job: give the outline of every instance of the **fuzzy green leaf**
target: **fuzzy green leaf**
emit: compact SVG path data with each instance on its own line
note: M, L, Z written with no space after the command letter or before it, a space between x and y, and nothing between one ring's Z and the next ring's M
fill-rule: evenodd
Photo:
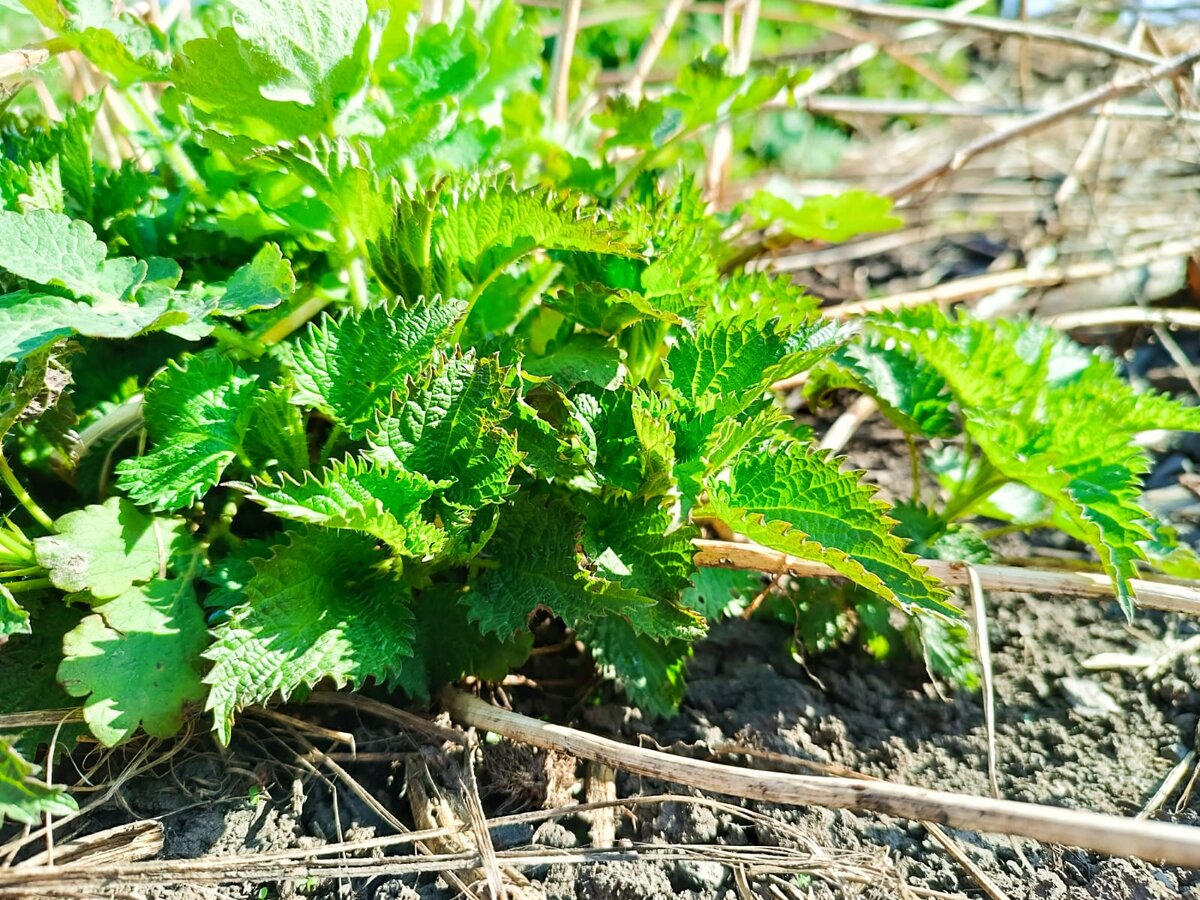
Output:
M36 209L24 214L0 209L0 268L36 284L62 287L76 296L114 304L128 297L131 291L146 279L148 270L145 262L128 257L107 260L107 247L98 239L89 224L49 210Z
M885 415L906 431L929 437L947 438L957 434L958 426L951 407L952 399L944 380L935 368L885 341L873 338L868 332L860 341L839 349L825 366L816 371L805 387L806 396L813 397L836 388L847 387L863 391L876 399Z
M0 683L6 687L0 694L0 714L27 712L41 710L61 710L65 713L79 706L66 692L56 678L57 664L61 657L64 636L80 623L82 616L77 609L62 603L43 603L33 613L30 632L11 636L0 650ZM67 722L60 727L58 723L22 728L18 731L9 731L3 736L24 755L32 758L57 735L56 754L73 749L79 737L87 733L85 725Z
M297 389L294 402L315 407L335 418L354 439L362 436L380 412L388 413L393 393L404 391L406 380L425 368L436 345L464 312L466 305L457 300L424 297L406 306L378 307L337 320L326 318L320 327L313 327L293 349L292 361Z
M549 610L572 626L612 616L628 619L636 630L665 638L695 626L693 621L667 607L657 611L655 601L637 591L591 573L591 561L578 548L584 524L581 516L563 499L546 497L522 498L503 511L498 529L486 548L494 566L483 571L464 597L472 618L484 632L507 636L525 629L530 616L539 609Z
M181 366L173 361L147 388L144 410L145 423L157 446L145 456L125 460L118 466L119 484L136 503L169 510L190 505L217 483L227 466L241 455L257 389L256 379L217 352L206 352L190 358Z
M1136 576L1136 561L1146 559L1150 515L1139 503L1142 476L1148 469L1148 455L1132 441L1137 433L1152 428L1200 430L1200 409L1188 408L1156 394L1138 394L1118 376L1112 361L1084 350L1048 329L1025 322L1006 321L984 322L965 315L951 316L935 307L920 307L882 316L870 323L873 332L898 342L939 373L962 412L966 429L999 476L1030 488L1052 501L1062 526L1093 547L1114 584L1116 595L1128 615L1135 604L1129 580Z
M294 521L331 528L357 531L377 537L399 553L420 558L435 553L444 541L444 533L421 516L422 507L440 485L401 467L351 459L331 464L319 477L307 472L301 482L285 475L278 485L259 480L248 492L249 497L274 515Z
M692 561L695 551L690 540L699 533L694 526L680 523L671 510L657 502L613 495L604 498L586 497L580 505L586 518L582 546L588 559L595 561L597 570L606 576L657 600L675 602L687 587L694 568Z
M291 391L282 387L256 392L249 415L252 425L245 434L243 443L246 455L258 469L276 470L283 473L297 474L305 470L309 463L309 451L303 417L300 409L291 402Z
M28 634L30 630L30 619L29 612L20 605L16 598L1 581L0 583L0 644L5 643L10 636L21 634Z
M213 630L214 644L203 654L214 663L205 680L211 687L206 709L213 711L216 731L223 744L228 742L235 712L279 694L285 701L299 689L329 679L338 686L364 684L368 678L391 679L397 675L405 657L411 656L413 636L408 589L378 570L387 557L370 538L352 532L311 530L296 532L267 559L255 560L255 574L245 586L246 602L230 610L230 619Z
M434 480L453 482L440 493L449 501L471 510L501 501L513 491L509 481L520 459L513 436L498 426L508 418L508 407L513 391L504 385L506 374L494 357L477 361L471 353L465 357L442 360L423 384L415 386L394 417L382 421L380 429L370 436L372 457L386 463L397 462Z
M24 4L46 27L59 33L58 40L70 48L79 50L101 70L123 85L149 80L162 81L166 68L165 37L144 18L124 11L124 5L110 0L92 0L57 3L40 0L23 0Z
M711 622L739 614L748 607L764 586L763 579L759 573L740 570L716 568L700 568L692 574L691 583L682 596L683 604L703 616Z
M371 41L366 0L336 0L297 7L282 0L233 0L232 26L221 29L215 36L189 41L175 61L173 81L191 100L200 120L268 143L327 131L342 104L361 88Z
M88 591L96 600L109 600L125 593L135 584L149 580L165 569L170 555L180 548L184 536L184 524L180 519L155 517L143 513L127 499L114 497L99 505L94 505L66 514L55 522L55 534L35 539L34 543L38 564L45 568L54 586L66 592Z
M208 642L203 617L190 580L157 580L131 588L116 598L94 607L94 612L65 636L58 678L71 696L84 697L84 718L93 734L108 747L129 739L141 724L148 735L170 737L181 727L186 709L203 698L200 652Z
M62 786L49 785L36 777L37 767L26 761L9 742L0 736L0 826L4 825L5 819L27 825L34 826L41 824L45 816L60 816L69 814L77 811L77 805Z
M914 563L915 557L905 551L904 541L889 530L895 521L887 516L887 506L873 497L875 489L861 482L855 473L841 470L838 461L826 454L809 450L794 441L766 446L761 452L741 455L732 468L727 481L711 477L706 482L710 500L694 514L718 518L740 533L768 547L802 558L824 563L851 580L907 610L917 607L952 616L955 610L945 602L946 591Z
M470 674L487 681L499 681L527 659L534 637L528 632L510 638L481 632L468 617L468 610L462 601L463 588L452 585L437 585L421 592L413 606L415 635L413 656L402 660L397 682L411 696L425 700L440 686Z
M611 225L605 224L594 210L583 210L545 189L518 190L508 184L469 183L402 198L396 206L393 223L372 249L372 264L380 280L400 297L457 293L461 287L480 288L508 266L537 248L609 254L634 255Z
M748 205L756 224L760 227L778 225L788 235L805 240L818 240L841 242L862 234L894 230L903 226L905 220L892 213L893 200L864 191L853 190L834 195L805 197L797 205L766 191L757 192Z
M766 393L771 383L779 377L804 371L833 351L844 338L840 329L813 319L801 327L777 330L775 322L766 325L729 319L717 319L693 333L682 335L666 359L672 387L684 409L696 414L713 413L717 420L737 415Z
M113 339L129 339L141 333L185 321L188 315L172 309L170 294L156 294L132 302L86 303L54 295L18 291L0 296L0 362L18 361L61 338L77 335Z
M290 296L295 290L296 282L290 263L276 244L265 244L250 262L237 269L229 279L214 311L221 316L236 317L253 311L272 308Z
M623 619L610 617L585 624L580 629L580 638L609 676L618 679L629 701L652 716L667 717L675 714L684 695L684 674L686 661L691 655L690 645L684 640L661 641L637 632Z

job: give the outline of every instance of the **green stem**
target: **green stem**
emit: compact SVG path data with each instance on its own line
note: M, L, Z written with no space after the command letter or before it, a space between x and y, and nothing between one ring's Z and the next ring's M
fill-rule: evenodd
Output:
M1041 526L1037 523L1027 523L1021 524L1015 523L1011 523L1007 525L981 531L979 536L986 541L1008 534L1028 531Z
M348 227L343 229L341 239L341 248L346 261L346 273L351 301L354 308L358 310L365 310L370 304L370 294L367 282L365 263L359 250L356 239L352 231Z
M0 578L6 579L11 578L25 578L34 575L42 574L44 571L41 566L33 565L18 569L11 569L0 571Z
M468 297L466 309L459 318L449 338L449 343L453 345L459 343L469 317L476 303L489 286L505 271L517 262L531 251L524 250L514 253L507 259L495 266L492 270L472 291Z
M332 302L332 298L324 294L316 294L310 289L302 301L296 302L287 314L251 338L265 347L279 343L310 321Z
M49 578L42 578L10 583L6 583L5 587L10 593L14 594L50 588L52 584Z
M631 167L608 195L609 200L619 199L641 173L651 167L661 156L664 152L679 142L693 137L708 128L733 122L740 118L759 114L756 106L736 113L720 115L710 122L702 124L694 128L679 131L667 139L660 145L646 151Z
M964 517L969 514L973 507L988 497L996 490L1008 482L1008 478L997 472L984 462L976 478L972 480L970 488L957 494L951 499L943 513L943 519L948 522Z
M919 454L915 439L911 433L905 433L905 439L909 450L911 467L911 476L913 481L912 500L913 504L919 504L921 500L920 467Z
M177 141L168 140L160 125L154 116L141 102L131 90L122 94L113 94L114 98L119 98L126 103L148 131L157 140L164 157L190 191L203 203L208 203L210 199L207 187L198 171Z
M27 511L35 521L49 531L54 531L53 521L35 501L19 482L5 458L0 454L0 477L18 501Z
M327 461L337 442L345 433L343 427L339 424L335 424L321 449L320 456L320 462L323 464Z
M212 334L219 342L245 356L256 359L262 356L266 349L262 343L249 336L242 333L227 325L217 324L213 326Z
M32 545L20 534L0 527L0 556L9 556L20 562L33 561Z

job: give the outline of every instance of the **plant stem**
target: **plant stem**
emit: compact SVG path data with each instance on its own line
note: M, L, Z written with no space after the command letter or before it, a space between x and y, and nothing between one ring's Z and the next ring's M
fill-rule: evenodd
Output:
M236 351L250 358L259 358L265 351L265 346L259 341L250 336L246 335L227 325L217 324L213 326L212 334L219 342Z
M913 504L919 504L921 500L920 469L919 453L914 436L906 431L905 438L909 451L911 466L911 476L913 481L912 500Z
M347 226L342 230L341 241L341 248L346 261L345 271L352 305L357 310L364 310L368 307L370 300L370 295L367 282L365 265L354 234Z
M0 477L18 501L32 517L35 521L49 531L54 531L53 521L50 517L33 499L19 482L5 458L0 453Z
M280 319L255 337L258 342L265 346L270 346L278 343L306 324L323 310L333 299L324 293L308 297Z
M10 556L19 561L33 561L32 545L18 532L0 528L0 554ZM8 525L10 529L15 526Z
M120 94L112 94L114 99L118 98L127 104L149 132L158 142L164 157L190 191L202 202L210 201L207 187L199 173L178 142L168 140L157 120L131 90Z
M972 508L1010 480L992 468L989 463L983 462L979 474L970 482L970 487L956 494L947 505L943 513L943 519L948 522L965 517Z
M336 443L344 434L344 428L339 424L335 424L323 445L320 452L320 462L323 464L327 461Z
M990 529L980 531L980 537L986 541L1012 533L1024 532L1040 526L1036 523L1010 523L1010 524Z
M3 570L0 574L0 578L6 579L11 578L25 578L29 576L41 574L44 570L40 566L34 565L18 569Z
M42 578L38 579L33 579L11 583L6 583L5 587L10 593L14 594L50 588L52 584L49 578Z

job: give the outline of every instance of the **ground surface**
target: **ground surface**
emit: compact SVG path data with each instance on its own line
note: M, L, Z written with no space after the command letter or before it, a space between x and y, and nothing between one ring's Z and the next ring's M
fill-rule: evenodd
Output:
M787 631L778 625L736 621L722 625L697 650L683 713L672 722L648 727L635 712L614 704L586 708L577 723L591 730L703 757L733 744L851 768L867 774L921 786L987 795L985 734L980 696L960 693L942 699L919 670L872 666L851 651L812 659L807 672L786 653ZM1169 616L1143 615L1131 629L1111 603L997 596L990 612L995 661L1000 787L1006 797L1133 816L1193 743L1200 706L1199 675L1192 662L1178 661L1160 678L1148 682L1122 671L1086 671L1082 663L1099 652L1158 652L1163 640L1187 637L1195 626ZM267 730L261 724L247 728L246 739L232 760L196 753L160 777L138 779L124 791L111 816L164 817L167 856L227 855L308 846L329 840L390 833L390 828L346 789L338 789L337 811L321 781L307 777L302 798L287 785L287 754L264 737L256 755L250 749ZM807 839L830 857L893 874L920 890L981 897L976 881L917 824L866 814L745 804L770 816L758 822L685 802L644 807L618 820L617 841L729 845L730 850L761 845L802 846ZM954 832L958 845L1013 898L1200 898L1200 873L1099 857L1078 851ZM551 898L618 900L676 896L704 900L738 896L729 866L702 859L659 863L639 861L544 866L533 871ZM489 747L478 773L480 792L491 815L527 781L526 799L539 795L537 762L502 745ZM493 832L498 848L537 846L549 853L587 845L590 825L578 814L546 824L508 825ZM149 896L182 900L198 897L339 896L339 884L290 884L270 886L154 889ZM395 762L342 763L350 774L405 823L413 822ZM343 882L340 896L374 898L453 897L430 876ZM894 883L829 885L818 877L797 892L771 894L768 879L748 880L756 896L897 896ZM357 731L360 752L402 751L412 745L371 721ZM618 775L620 797L681 789ZM1165 815L1188 824L1200 819L1200 798L1192 798L1176 816L1172 795ZM254 795L252 784L266 781L265 793ZM306 777L293 758L291 772Z

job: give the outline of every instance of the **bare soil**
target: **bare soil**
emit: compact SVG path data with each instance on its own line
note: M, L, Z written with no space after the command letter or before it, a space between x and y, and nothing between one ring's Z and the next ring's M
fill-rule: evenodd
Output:
M918 667L876 666L851 650L797 663L787 651L788 630L770 623L735 621L719 625L695 653L684 711L670 722L646 723L638 712L615 703L587 706L574 718L583 728L688 754L771 766L764 758L729 755L729 744L849 768L869 775L945 790L989 794L981 696L936 688ZM1195 623L1167 615L1145 614L1130 627L1113 603L997 595L990 609L998 715L999 787L1008 798L1128 815L1136 814L1194 742L1200 707L1200 672L1193 658L1179 658L1157 679L1144 682L1128 671L1088 671L1082 664L1098 653L1153 653L1196 632ZM738 898L730 867L704 859L652 863L636 858L643 844L778 846L810 841L834 858L861 859L898 874L914 889L980 897L976 880L916 823L818 808L799 809L729 800L770 817L756 823L680 799L680 803L642 807L617 819L617 840L629 846L626 860L540 867L531 872L551 899L636 900L659 897L719 900ZM165 857L242 854L390 833L391 828L353 793L313 777L284 752L285 742L259 722L249 725L233 757L196 752L168 773L132 782L106 819L161 816L166 829ZM1013 898L1200 898L1200 873L994 836L952 831L961 849ZM188 886L154 889L147 896L169 900L214 897L448 898L456 894L431 875L354 882L226 885L219 892ZM545 796L543 759L487 743L477 779L489 816ZM580 813L545 822L502 826L492 832L497 848L538 847L547 852L587 847L590 825ZM412 824L399 763L342 761L348 772L400 820ZM896 896L894 884L859 885L789 877L798 897ZM343 716L339 726L354 729L360 753L412 749L403 734ZM678 788L618 774L617 791L621 798L682 791ZM1161 815L1187 824L1200 821L1200 800L1187 797L1177 813L1173 794ZM513 694L518 709L546 710L546 694L522 689ZM766 879L749 883L755 895L772 896Z

